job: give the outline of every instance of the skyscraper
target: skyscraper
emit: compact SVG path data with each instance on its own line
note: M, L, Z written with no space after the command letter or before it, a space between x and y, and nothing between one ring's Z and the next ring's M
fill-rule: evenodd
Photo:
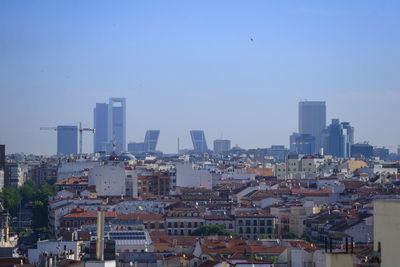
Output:
M108 104L104 103L96 103L96 107L94 109L94 126L95 130L94 137L94 152L105 151L103 152L108 151L109 144L108 139Z
M65 155L74 154L72 155L77 155L78 138L78 127L76 126L70 126L65 125L63 126L57 126L57 154Z
M229 140L224 140L218 139L220 140L214 140L214 153L219 154L230 151L231 146L231 141Z
M341 123L344 130L345 128L347 133L348 139L348 146L347 151L348 149L348 155L351 155L351 147L354 143L354 127L349 124L351 123L347 122L343 122Z
M112 145L115 140L116 147L116 151L121 152L126 150L126 102L125 98L109 98L109 104L105 103L96 103L96 107L94 109L94 126L95 130L94 139L94 152L104 151L108 153L112 150Z
M294 153L299 154L311 155L315 153L316 140L315 136L314 136L310 134L305 134L293 133L290 137L290 152Z
M316 144L315 151L312 153L317 153L322 146L322 132L324 128L325 130L326 124L326 106L325 101L300 101L299 104L299 134L310 134L316 137Z
M121 152L126 151L126 98L110 98L108 108L108 139L111 144L115 140L116 148L116 152Z
M208 151L208 149L205 137L204 132L203 130L191 130L190 133L193 145L194 151L196 152L200 152L202 153Z
M329 133L328 140L328 154L333 156L335 157L344 158L349 157L349 143L348 139L347 130L343 128L343 125L339 123L339 119L332 119L332 123L328 126L328 135Z
M144 148L146 152L155 152L160 132L160 130L148 130L146 133L144 141Z

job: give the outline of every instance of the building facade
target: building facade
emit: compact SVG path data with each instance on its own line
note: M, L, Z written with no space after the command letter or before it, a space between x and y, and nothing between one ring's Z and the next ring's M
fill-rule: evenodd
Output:
M310 134L316 138L316 145L314 153L318 152L322 145L322 131L326 126L326 106L325 101L300 101L299 104L299 134Z
M203 130L191 130L190 133L193 146L195 152L203 153L208 151L208 149L204 132Z
M78 127L76 126L62 125L64 126L57 126L57 154L62 155L77 155L78 139Z
M94 152L107 151L109 146L108 139L108 104L104 103L96 103L96 107L94 109L94 126L95 130L94 137Z
M231 141L229 140L224 140L218 139L220 140L214 140L214 148L213 146L214 153L219 154L221 154L229 151L231 147Z

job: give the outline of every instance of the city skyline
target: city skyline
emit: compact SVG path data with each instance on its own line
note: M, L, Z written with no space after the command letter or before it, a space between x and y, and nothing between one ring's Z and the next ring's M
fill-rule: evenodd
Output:
M399 3L392 1L382 5L370 2L299 3L255 2L251 5L225 1L194 3L159 3L158 9L148 3L125 2L119 6L88 1L83 3L60 2L56 5L51 2L18 4L14 1L2 1L0 11L0 35L0 122L1 126L0 143L7 145L7 154L16 152L56 154L56 134L38 130L43 126L66 125L80 120L85 125L93 125L93 106L112 96L127 97L126 143L141 140L146 129L161 129L158 150L168 153L176 152L176 139L180 138L181 148L192 148L189 131L193 129L203 129L209 142L223 136L243 148L268 147L275 144L283 144L288 147L288 136L297 130L297 106L299 101L308 100L327 101L327 122L334 118L350 122L356 129L355 142L369 141L373 146L385 146L395 151L400 142L398 138L400 128L394 116L400 97L398 67L400 42L398 13ZM93 136L84 135L83 152L93 152Z

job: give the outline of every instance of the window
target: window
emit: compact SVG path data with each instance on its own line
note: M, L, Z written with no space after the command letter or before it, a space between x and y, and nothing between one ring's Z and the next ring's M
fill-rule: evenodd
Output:
M180 235L183 236L184 234L184 230L182 228L180 231Z
M272 220L267 220L267 226L272 226Z
M246 220L246 226L250 226L251 225L251 221L250 220Z
M242 234L243 232L243 228L241 226L239 229L239 233Z
M192 223L190 222L188 222L188 227L191 228L192 228Z
M170 230L168 230L168 235L171 235L172 233L172 231Z
M251 233L250 227L246 227L246 233Z
M272 233L272 228L267 228L267 233L270 234Z
M177 228L178 227L178 223L176 222L174 222L174 228Z
M154 223L150 223L150 229L154 229L155 228L155 224Z
M200 224L202 227L204 223L202 222L200 222Z
M160 229L164 229L164 223L159 223L159 227Z
M184 223L182 221L180 224L180 228L184 228Z
M233 224L231 222L229 225L229 229L233 229Z
M239 227L240 226L244 225L243 224L243 221L242 220L238 220Z
M260 226L265 226L265 221L264 220L260 220Z
M253 226L257 226L257 220L253 220Z
M265 228L264 227L260 227L259 232L261 233L259 234L264 234L265 232Z
M178 233L176 229L174 231L174 235L178 235Z
M171 222L168 222L168 227L171 228L172 226Z
M192 231L190 228L188 231L189 236L190 234L191 236Z
M197 228L198 227L198 223L196 222L194 222L194 227Z

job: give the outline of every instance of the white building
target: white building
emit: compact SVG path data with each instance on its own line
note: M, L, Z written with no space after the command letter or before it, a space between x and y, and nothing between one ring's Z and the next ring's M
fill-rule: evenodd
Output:
M83 241L67 241L49 240L46 240L42 241L38 241L37 244L37 248L35 249L28 249L28 258L31 264L33 264L38 263L39 259L39 255L45 252L46 252L57 255L59 253L64 251L64 247L66 252L72 251L73 253L70 254L72 259L77 260L79 260L80 249L80 245Z
M187 162L183 163L176 163L176 186L183 187L201 187L209 189L212 189L212 177L211 173L207 170L200 167L195 167L192 163Z
M88 186L96 186L96 191L98 196L122 196L126 194L126 171L123 166L108 164L110 165L102 165L93 167L89 174L88 181Z

